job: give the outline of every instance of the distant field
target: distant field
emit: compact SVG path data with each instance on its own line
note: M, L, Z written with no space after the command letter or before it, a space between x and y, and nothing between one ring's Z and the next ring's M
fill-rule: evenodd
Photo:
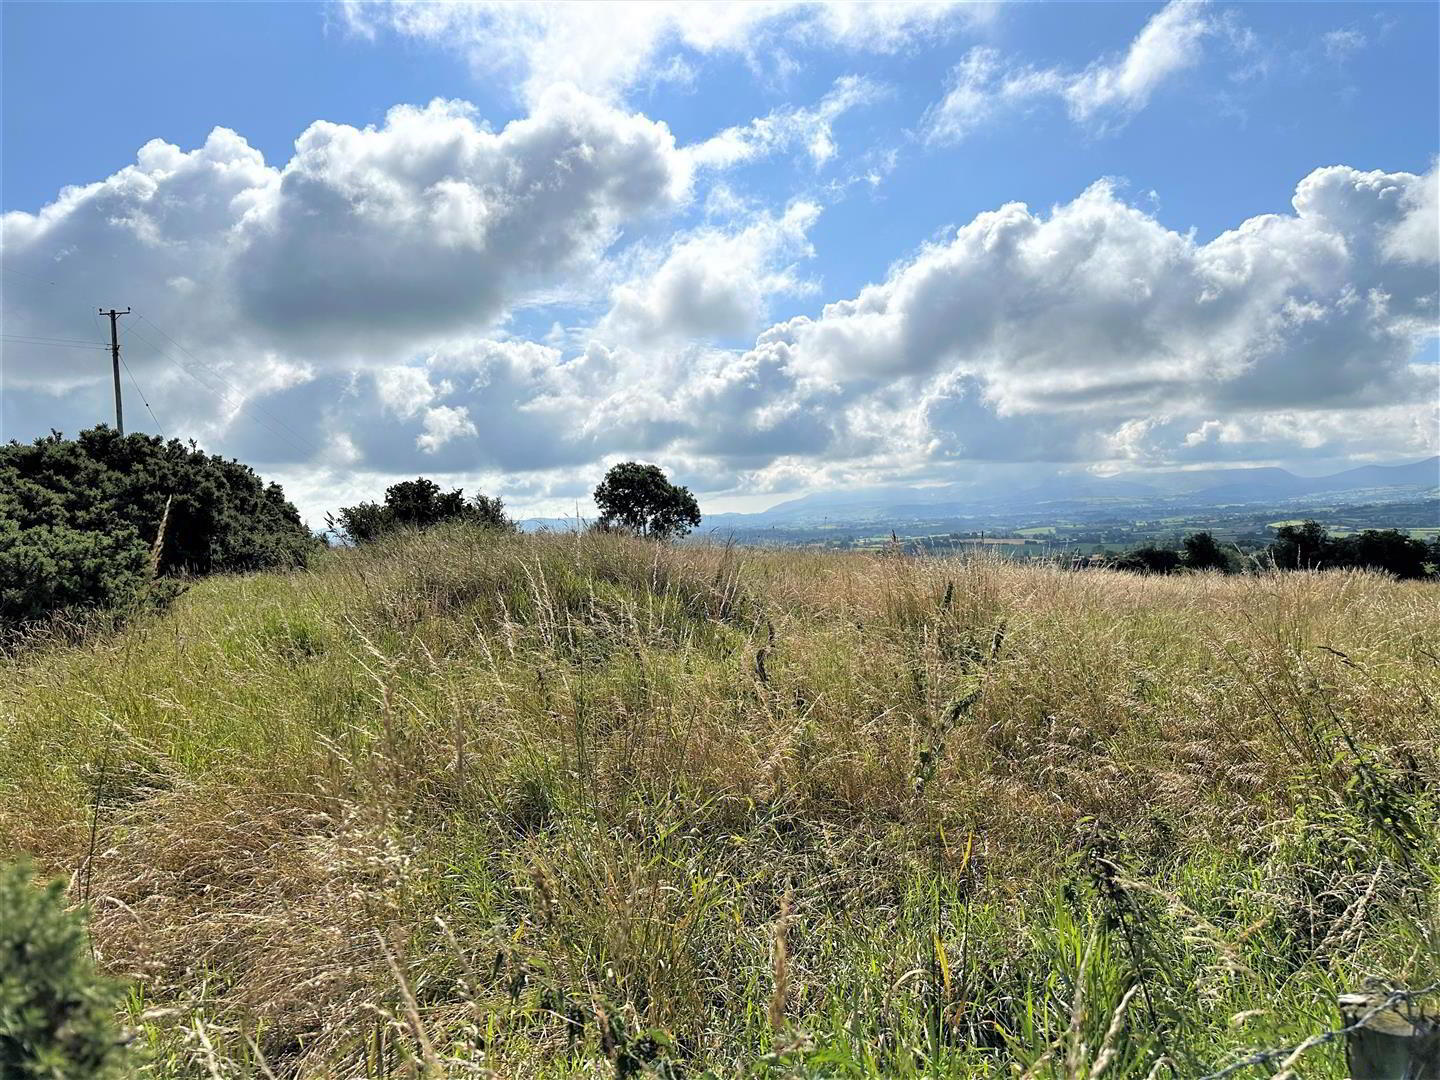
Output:
M132 983L137 1077L643 1076L936 1077L1199 1077L1253 1049L1292 1045L1335 1024L1334 996L1374 975L1418 985L1440 974L1437 783L1440 779L1440 587L1361 573L1146 577L1011 563L990 553L934 558L693 545L667 548L612 536L513 536L442 529L371 548L327 552L311 572L214 579L195 585L171 611L83 645L39 647L0 668L0 851L30 854L92 897L97 956ZM1337 1043L1304 1052L1297 1076L1338 1079L1347 1073Z

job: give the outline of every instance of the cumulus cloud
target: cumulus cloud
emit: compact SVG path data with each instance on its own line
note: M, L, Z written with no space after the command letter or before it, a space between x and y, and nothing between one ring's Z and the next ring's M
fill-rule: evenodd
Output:
M477 72L517 78L526 100L537 101L549 87L565 82L601 97L617 98L633 87L658 80L690 77L689 59L721 54L740 56L755 66L784 57L785 46L828 46L857 52L888 53L945 33L958 24L988 19L992 5L951 0L917 0L908 3L775 0L658 3L607 0L573 3L487 2L480 0L453 3L399 2L373 3L347 0L342 9L350 29L367 36L387 31L460 49Z
M688 196L689 166L665 126L564 89L549 92L534 113L493 134L477 122L470 105L438 101L422 109L402 107L391 110L384 127L361 129L321 122L304 132L278 181L242 223L246 243L234 262L235 280L246 319L283 335L304 335L310 342L373 344L379 334L388 344L492 319L520 292L554 280L607 248L621 222L671 210Z
M1104 181L1044 214L1014 203L980 215L849 299L827 305L818 318L796 317L771 326L742 354L695 345L678 351L592 344L583 360L557 368L556 393L572 403L555 415L583 412L582 431L591 445L666 454L697 469L727 470L759 489L806 472L942 477L957 462L1124 462L1136 464L1367 451L1418 455L1437 449L1435 373L1413 359L1437 328L1435 216L1425 194L1434 178L1336 167L1319 168L1296 186L1292 213L1254 217L1205 244L1167 228ZM1390 237L1429 235L1429 247L1397 254Z
M527 116L493 132L463 103L398 108L374 128L314 124L284 165L270 165L237 134L219 128L196 150L150 142L133 165L98 183L67 189L43 211L4 216L7 334L98 339L90 304L133 303L145 314L127 323L126 352L160 419L294 483L312 515L351 493L355 476L434 475L472 488L499 482L510 499L580 495L607 463L625 455L665 461L699 489L779 490L814 479L948 478L968 462L1171 462L1374 452L1417 455L1436 451L1435 369L1414 361L1437 324L1437 177L1326 166L1299 181L1288 213L1257 216L1206 242L1169 228L1104 179L1052 209L1002 204L923 246L870 285L807 316L793 314L817 286L807 273L819 202L797 198L780 211L717 195L701 203L699 157L656 121L569 89L554 89ZM52 355L6 345L4 420L74 429L107 414L108 374L102 353L78 353L68 369ZM577 298L553 317L573 322L540 341L528 340L516 312L564 289ZM770 137L758 121L735 138L743 146L808 145L804 136Z
M253 342L319 359L390 351L494 320L525 291L548 286L596 260L623 224L667 214L689 198L690 166L664 125L563 89L548 94L533 114L491 133L463 103L436 101L423 108L397 106L381 126L364 129L319 121L299 137L291 160L278 170L233 132L218 128L200 149L188 152L156 140L142 149L136 164L99 183L69 189L38 214L10 212L3 219L7 263L65 272L67 290L27 303L14 328L51 335L70 318L73 295L101 296L122 281L129 295L146 295L155 320L185 325L209 339L243 334ZM197 324L187 279L206 282L208 314Z
M1049 98L1062 102L1074 122L1100 127L1120 122L1144 108L1158 88L1202 60L1204 39L1217 32L1218 24L1204 0L1173 0L1148 21L1121 56L1098 60L1078 72L1007 63L997 49L981 45L969 51L952 73L951 89L929 112L924 125L927 139L937 143L957 142L1004 110Z
M648 345L679 340L709 340L733 338L758 330L773 295L807 292L807 284L796 269L796 260L813 254L805 235L821 213L817 204L801 200L777 216L762 213L739 229L702 228L675 241L656 268L615 288L611 308L597 326L596 335L599 339Z
M1038 412L1114 416L1176 408L1349 408L1415 401L1427 389L1409 361L1436 324L1436 225L1433 201L1425 196L1435 177L1368 172L1337 166L1317 170L1297 185L1293 214L1255 217L1205 244L1166 228L1103 181L1046 216L1015 203L981 215L853 299L828 305L819 319L796 326L789 368L799 378L852 390L951 377L957 369L983 381L983 394L1002 416ZM1411 237L1429 235L1428 247L1410 248Z

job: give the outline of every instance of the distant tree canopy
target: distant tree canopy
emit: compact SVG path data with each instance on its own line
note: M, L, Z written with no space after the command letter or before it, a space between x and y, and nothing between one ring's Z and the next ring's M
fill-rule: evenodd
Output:
M1182 564L1181 555L1176 551L1151 545L1147 545L1116 557L1113 564L1116 569L1155 574L1167 574L1178 570Z
M65 608L119 606L140 598L152 581L152 565L158 575L201 574L303 565L316 543L277 484L266 485L250 467L202 452L195 445L136 433L124 437L102 424L70 440L55 432L28 445L12 441L0 447L0 621L23 623ZM162 520L165 525L162 542L155 548Z
M505 515L502 499L481 494L467 500L461 487L445 492L434 481L421 477L414 480L399 483L387 488L383 503L368 502L340 509L336 515L327 515L327 527L352 543L370 542L403 529L421 529L446 521L465 521L482 526L513 530L515 524Z
M1322 525L1313 521L1279 527L1271 550L1275 565L1285 569L1317 569L1337 567L1352 567L1384 571L1403 579L1414 579L1429 576L1426 564L1431 563L1440 573L1440 539L1429 545L1397 530L1368 530L1342 537L1332 537Z
M1181 566L1197 571L1212 570L1228 572L1232 569L1231 558L1209 531L1203 531L1187 537L1183 540L1183 552L1180 557Z
M1402 579L1417 579L1440 576L1440 536L1428 544L1397 530L1368 530L1342 537L1332 537L1322 525L1314 521L1280 527L1269 550L1274 567L1281 570L1343 568L1369 569L1388 573ZM1236 561L1208 531L1186 536L1181 552L1150 545L1106 559L1102 564L1115 569L1162 574L1184 569L1234 572Z
M656 539L671 539L684 536L700 523L701 517L697 502L687 487L672 485L657 466L626 462L611 467L594 491L593 498L601 514L600 523L603 528L620 529Z

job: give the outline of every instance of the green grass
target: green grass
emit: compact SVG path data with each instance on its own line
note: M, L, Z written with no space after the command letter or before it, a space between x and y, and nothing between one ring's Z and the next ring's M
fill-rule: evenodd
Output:
M329 552L310 572L204 580L167 612L81 644L22 653L0 676L0 850L75 876L72 895L91 899L97 955L130 982L137 1076L266 1077L686 1075L889 1076L1197 1076L1251 1048L1293 1043L1336 1023L1334 996L1375 976L1419 984L1435 976L1440 607L1435 586L1357 573L1155 577L1061 570L978 555L951 559L651 545L609 536L509 536L444 529L361 550ZM1345 1076L1337 1047L1305 1054L1301 1076Z

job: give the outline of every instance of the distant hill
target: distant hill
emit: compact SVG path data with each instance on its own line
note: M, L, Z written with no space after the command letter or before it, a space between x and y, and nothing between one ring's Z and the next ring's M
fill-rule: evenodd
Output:
M1140 508L1156 504L1190 507L1242 503L1281 502L1310 495L1404 490L1418 495L1440 486L1440 456L1399 465L1367 465L1324 476L1304 477L1278 467L1222 468L1097 476L1086 474L1061 475L1018 490L1000 483L955 484L926 487L886 486L809 494L780 503L763 512L706 515L701 530L744 531L867 525L886 526L915 520L957 518L1034 508L1107 505Z
M905 522L979 517L1043 508L1061 511L1067 508L1109 506L1139 510L1154 506L1198 507L1251 503L1278 503L1311 495L1337 495L1347 502L1346 493L1387 492L1419 495L1440 487L1440 456L1400 465L1367 465L1320 477L1303 477L1279 467L1218 468L1098 476L1082 473L1061 475L1018 489L1009 483L994 481L911 487L892 485L811 493L784 501L762 512L706 514L699 533L808 530L846 526L885 529ZM577 527L575 516L525 519L519 523L525 531L572 531Z

